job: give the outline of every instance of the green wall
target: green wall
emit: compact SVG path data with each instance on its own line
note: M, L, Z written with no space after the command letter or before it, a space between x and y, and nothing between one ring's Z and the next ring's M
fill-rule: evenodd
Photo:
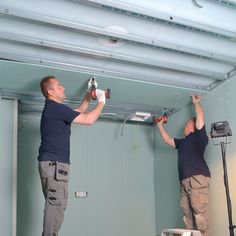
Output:
M177 168L177 154L175 150L167 146L161 141L157 128L131 124L126 124L123 137L120 135L122 124L100 121L92 126L84 126L72 125L71 156L72 161L69 204L66 214L65 221L61 230L61 235L69 235L77 231L82 235L88 236L99 235L155 235L155 226L158 236L163 228L183 227L182 216L179 206L179 188ZM31 236L36 234L40 235L42 227L43 207L43 196L41 192L36 159L40 140L39 133L39 125L40 117L35 115L21 115L19 120L18 135L18 148L17 231L17 236ZM236 115L233 105L236 98L235 92L236 82L232 79L210 93L204 96L202 102L205 112L206 127L209 133L211 122L223 120L228 120L233 133L232 142L227 148L227 159L229 180L233 211L233 220L235 224L236 200L236 190L234 186L236 157L236 142L234 137L236 126L234 119ZM13 140L13 101L0 100L1 118L1 150L0 179L3 193L0 199L0 206L3 210L0 223L1 234L12 235L12 176L13 154L12 150ZM214 146L210 139L206 152L206 159L212 175L210 190L210 208L211 236L220 236L228 234L228 221L220 146ZM193 115L193 110L191 105L171 117L166 127L173 137L182 137L183 126L186 119ZM74 191L88 191L88 198L74 198Z
M71 174L69 204L65 214L65 220L61 230L61 235L73 235L77 233L82 236L90 236L99 235L106 236L110 235L117 236L141 236L146 235L151 236L155 236L155 201L153 131L152 127L130 124L126 124L123 136L121 136L122 123L105 122L99 121L95 125L89 126L72 125L71 150ZM43 207L44 203L37 168L37 153L40 140L39 133L40 116L21 115L19 119L18 164L18 231L17 236L25 236L40 235L42 227ZM74 191L88 191L88 198L75 198Z
M236 111L234 106L236 99L236 95L235 91L236 85L235 77L229 81L225 83L221 86L205 97L204 96L203 105L205 109L205 117L209 132L210 130L210 126L212 122L226 120L228 121L233 134L231 140L231 144L227 145L226 158L230 191L233 213L233 223L236 224L236 188L235 184L236 174L235 167L236 169L236 141L235 137L236 131L236 121L235 123ZM211 236L216 236L229 235L228 225L229 227L228 219L228 215L226 203L225 189L223 179L223 168L222 161L221 150L220 146L214 146L212 141L210 141L206 154L212 177L211 179L210 194L210 210L211 232ZM236 235L236 229L235 232Z
M0 235L12 235L12 231L14 231L14 223L13 194L14 190L13 183L14 185L13 178L13 143L14 133L13 135L14 127L14 101L6 100L0 100L0 109L1 113L0 120L0 131L1 129L0 136L0 150L1 154L0 159L0 184L1 188L0 207Z
M156 216L157 234L160 234L161 229L168 228L183 227L182 218L182 214L179 208L179 188L177 166L177 154L175 150L164 144L160 138L158 129L155 133L155 152L156 198ZM235 123L236 111L233 104L236 102L236 92L235 94L236 83L235 78L232 79L203 97L202 103L205 113L205 122L207 131L210 137L210 131L211 123L218 121L226 120L229 122L233 135L231 139L231 144L227 146L226 157L227 162L229 183L233 214L233 223L236 224L236 188L234 183L236 178L236 140L234 136L236 134L236 121ZM213 145L213 140L209 139L209 143L206 150L205 158L211 172L211 177L209 201L210 227L210 236L216 236L229 235L228 225L229 227L224 183L223 180L223 169L221 151L220 146ZM170 117L166 128L173 137L183 137L183 127L187 118L195 114L192 105L190 105L176 114ZM191 104L190 98L187 98Z

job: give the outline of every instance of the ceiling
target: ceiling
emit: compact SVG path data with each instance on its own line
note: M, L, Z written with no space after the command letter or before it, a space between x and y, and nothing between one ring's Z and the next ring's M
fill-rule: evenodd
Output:
M189 95L193 93L208 94L215 88L234 76L236 72L236 0L147 0L143 1L125 0L26 0L0 0L0 66L1 76L0 81L1 95L6 98L15 97L19 99L22 112L40 112L43 105L43 99L39 90L39 83L41 78L47 75L55 75L65 85L68 99L67 103L72 106L76 105L86 91L88 79L95 75L99 88L103 89L111 88L111 98L108 102L102 117L111 119L124 120L135 111L149 112L153 115L159 115L166 111L170 115L178 111L190 103Z

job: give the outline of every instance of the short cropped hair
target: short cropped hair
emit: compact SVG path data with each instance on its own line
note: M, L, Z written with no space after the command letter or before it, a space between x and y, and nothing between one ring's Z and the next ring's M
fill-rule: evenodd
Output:
M40 83L40 85L41 91L45 98L47 99L48 97L48 91L50 88L51 83L50 80L52 79L56 79L55 76L54 76L48 75L50 76L47 76L43 78L42 79Z

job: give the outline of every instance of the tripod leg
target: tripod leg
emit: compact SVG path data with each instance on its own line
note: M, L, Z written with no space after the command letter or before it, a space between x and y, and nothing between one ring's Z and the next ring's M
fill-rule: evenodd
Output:
M229 226L230 236L234 236L234 230L235 226L233 225L232 218L232 209L230 195L228 180L227 168L225 154L225 146L224 142L221 142L222 159L223 163L224 179L224 181L226 193L227 206L228 212Z

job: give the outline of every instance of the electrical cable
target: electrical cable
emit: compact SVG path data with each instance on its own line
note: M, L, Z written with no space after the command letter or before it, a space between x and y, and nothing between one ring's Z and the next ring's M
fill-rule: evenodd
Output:
M121 136L123 136L124 127L126 123L127 120L131 117L132 113L130 113L124 121L124 122L122 126L121 132Z
M198 0L192 0L193 4L197 7L199 8L203 8L203 6L199 5L197 1Z

